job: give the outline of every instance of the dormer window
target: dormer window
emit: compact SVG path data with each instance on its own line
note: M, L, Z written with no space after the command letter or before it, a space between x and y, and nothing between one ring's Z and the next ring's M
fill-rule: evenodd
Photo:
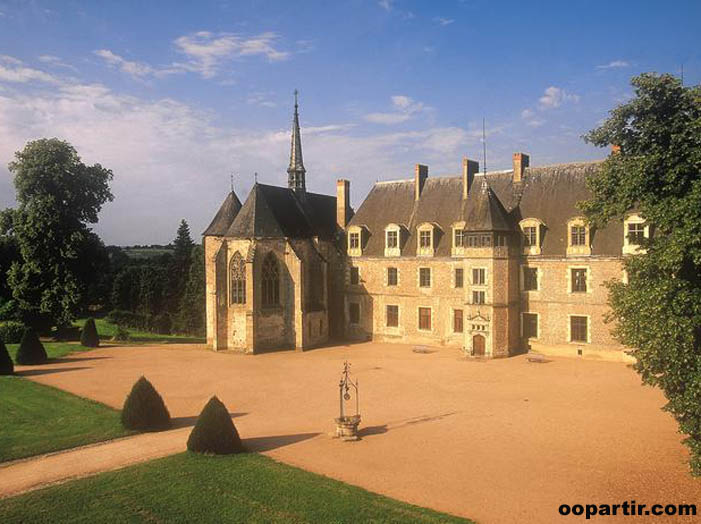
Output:
M650 227L639 214L629 214L624 221L624 233L623 254L630 254L643 253L645 250L638 247L643 244L644 240L650 238Z
M432 247L431 238L431 231L420 231L420 235L419 240L420 244L420 248L430 248Z
M526 218L519 223L522 234L523 254L530 255L540 255L541 253L542 238L544 233L545 226L542 221L536 218Z
M591 255L591 249L590 230L583 217L577 217L568 221L567 226L568 239L567 250L567 255Z
M361 256L364 243L366 240L366 229L362 226L351 226L348 230L348 245L347 247L349 256Z
M401 252L401 227L397 224L389 224L385 229L385 248L384 253L386 257L391 257L400 256Z
M417 228L418 238L417 255L422 256L433 256L434 252L434 238L435 228L433 224L429 223L424 223Z
M467 247L467 243L468 236L465 230L465 222L457 222L452 225L453 236L452 253L453 256L461 256L465 254L465 247Z

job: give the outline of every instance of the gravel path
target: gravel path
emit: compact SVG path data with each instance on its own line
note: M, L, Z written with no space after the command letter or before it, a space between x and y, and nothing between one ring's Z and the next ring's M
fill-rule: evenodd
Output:
M688 456L673 420L659 409L665 402L661 392L641 385L638 377L626 364L560 358L546 363L529 363L524 356L484 362L463 360L456 350L438 349L426 354L412 353L412 346L366 343L304 352L282 352L251 356L215 353L198 346L112 347L68 357L60 362L29 368L32 379L120 408L133 382L142 374L155 384L180 428L168 432L147 434L0 466L0 497L46 484L115 468L182 451L191 425L211 394L216 394L228 407L245 444L276 459L418 505L425 506L485 522L574 522L585 517L559 517L559 504L618 504L632 500L644 504L701 503L701 481L690 478L685 462ZM337 384L344 359L349 359L360 386L363 440L349 444L329 438L338 407ZM600 522L642 522L646 519L601 517ZM661 517L664 522L679 522L679 518Z

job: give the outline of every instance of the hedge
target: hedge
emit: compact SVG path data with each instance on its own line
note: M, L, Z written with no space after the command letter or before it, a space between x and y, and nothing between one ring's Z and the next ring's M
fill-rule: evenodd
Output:
M13 321L8 321L4 322L0 322L0 339L7 344L13 344L20 343L25 331L25 326L21 322Z

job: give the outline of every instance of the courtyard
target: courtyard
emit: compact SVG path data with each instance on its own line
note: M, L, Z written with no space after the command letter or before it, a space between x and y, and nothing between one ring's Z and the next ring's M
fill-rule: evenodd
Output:
M544 522L562 520L556 509L562 504L617 503L634 500L640 503L698 503L701 485L688 474L687 454L672 418L660 410L665 401L660 391L642 386L636 373L623 363L556 358L544 363L529 363L525 356L491 361L467 361L454 349L432 348L426 353L415 353L409 345L366 343L322 348L305 352L276 352L253 356L212 352L199 345L110 347L67 357L42 366L17 369L28 378L119 408L135 380L144 374L160 392L179 428L164 433L144 434L112 442L118 450L99 457L100 446L44 457L29 470L27 461L3 465L4 495L12 493L13 477L29 488L42 483L42 472L75 454L71 470L76 475L92 473L90 461L99 462L99 470L115 469L125 465L183 451L190 427L208 398L215 394L226 404L247 447L280 461L400 500L484 522ZM359 379L362 440L350 444L329 438L338 409L337 384L344 360L350 360L354 377Z

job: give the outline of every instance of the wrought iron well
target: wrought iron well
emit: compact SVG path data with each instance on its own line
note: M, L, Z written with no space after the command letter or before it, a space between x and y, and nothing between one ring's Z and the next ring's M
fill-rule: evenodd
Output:
M339 417L335 419L336 425L336 437L346 441L352 441L359 440L358 431L358 426L361 420L359 409L358 380L352 381L349 362L345 360L341 379L339 383ZM346 414L345 403L351 400L355 396L355 414L351 415Z

